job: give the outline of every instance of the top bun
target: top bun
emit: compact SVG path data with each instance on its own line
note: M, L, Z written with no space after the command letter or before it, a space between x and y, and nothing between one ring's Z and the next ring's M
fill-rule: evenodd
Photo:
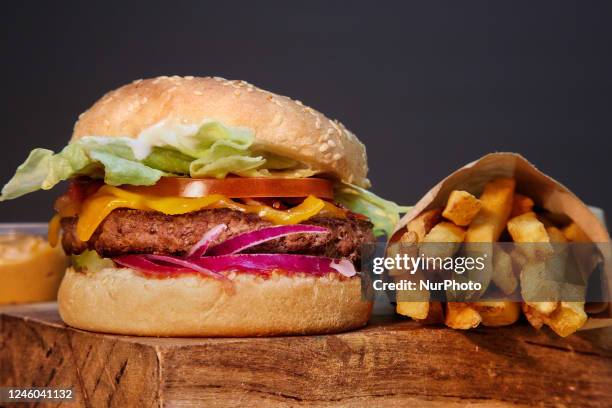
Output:
M184 124L200 124L205 120L216 120L228 126L251 128L254 135L254 147L297 160L344 181L368 188L367 170L367 158L364 145L338 121L329 119L321 113L295 100L260 89L244 81L228 80L217 77L195 77L163 76L154 79L138 80L108 93L81 115L75 125L71 141L87 136L125 136L135 138L143 130L162 121L174 122Z

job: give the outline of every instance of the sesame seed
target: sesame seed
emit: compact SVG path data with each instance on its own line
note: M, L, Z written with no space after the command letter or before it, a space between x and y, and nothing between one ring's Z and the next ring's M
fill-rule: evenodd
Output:
M333 140L329 139L327 143L332 147L335 147L336 145L336 144Z
M338 125L335 121L331 121L330 119L330 123L336 131L340 134L342 134L342 132L338 126Z
M203 95L203 92L198 90L197 90L193 92L195 95Z
M79 114L78 118L81 119L84 117L85 113L84 112L80 114Z
M236 89L234 92L234 95L239 96L241 94L240 90Z
M330 146L327 144L322 144L321 146L320 144L319 150L320 152L324 152L328 150Z
M333 155L332 159L335 160L339 160L341 158L341 154L337 153Z
M187 80L193 80L194 78L194 76L185 76L184 79Z
M142 82L144 80L140 79L137 79L133 81L133 84L137 84Z

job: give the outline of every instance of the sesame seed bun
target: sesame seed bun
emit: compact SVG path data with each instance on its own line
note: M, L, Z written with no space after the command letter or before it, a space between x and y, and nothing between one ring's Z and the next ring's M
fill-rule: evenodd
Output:
M228 291L219 280L195 275L184 275L164 279L148 278L128 268L108 268L92 273L77 272L69 267L61 285L58 296L59 311L64 322L76 328L93 331L129 335L158 336L258 336L288 334L312 334L336 332L357 328L367 324L373 303L361 300L360 279L356 277L345 279L332 275L317 277L303 275L293 276L274 274L267 279L248 274L237 274L232 277L233 292Z
M74 128L73 141L85 136L120 136L135 137L143 130L164 120L184 124L200 124L205 120L216 120L228 126L246 127L253 131L255 139L254 147L303 162L333 177L364 187L369 187L366 151L362 143L339 122L329 119L321 113L295 100L260 89L243 81L231 81L216 77L172 77L138 80L108 93L88 110L81 115Z

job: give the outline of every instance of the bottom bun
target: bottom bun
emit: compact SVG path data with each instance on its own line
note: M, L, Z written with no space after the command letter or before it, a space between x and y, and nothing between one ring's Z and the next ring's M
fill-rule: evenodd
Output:
M216 279L194 275L186 275L162 279L147 277L127 268L108 268L92 273L77 272L72 268L68 268L58 293L59 312L65 323L76 328L92 331L130 335L203 337L222 336L261 336L287 334L312 334L338 332L364 326L370 317L372 303L361 299L361 282L359 278L341 279L333 274L324 277L273 275L268 279L249 274L233 274L229 285Z

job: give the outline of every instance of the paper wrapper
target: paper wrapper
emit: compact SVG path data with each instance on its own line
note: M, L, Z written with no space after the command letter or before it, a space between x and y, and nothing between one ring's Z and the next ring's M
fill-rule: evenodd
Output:
M606 228L589 208L581 200L562 184L541 172L532 164L519 154L513 153L492 153L466 165L448 176L426 193L413 208L400 221L396 227L389 241L396 242L402 235L408 222L426 210L444 207L450 194L454 190L465 190L479 197L485 184L492 179L500 177L512 177L516 179L516 191L532 198L538 206L555 214L562 214L566 216L578 225L594 243L610 243L610 237ZM600 308L596 314L590 314L587 322L581 330L596 328L607 326L612 326L612 308L609 303ZM612 259L608 244L600 247L605 276L611 276ZM612 284L607 281L607 290L612 298Z

